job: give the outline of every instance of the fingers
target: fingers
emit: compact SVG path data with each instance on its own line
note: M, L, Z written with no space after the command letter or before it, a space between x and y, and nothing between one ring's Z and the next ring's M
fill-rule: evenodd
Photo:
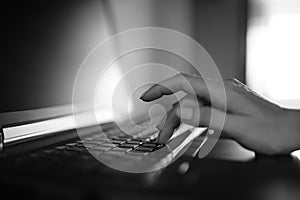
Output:
M152 101L161 97L164 95L169 95L175 93L179 91L183 91L190 95L196 96L202 98L211 103L216 107L223 110L226 106L226 96L224 88L222 84L215 80L205 80L201 77L184 74L179 74L174 76L159 83L154 85L143 94L140 98L144 101L149 102L147 101Z
M211 79L204 79L199 76L195 76L184 74L179 74L159 83L154 85L143 94L140 98L145 102L152 101L161 97L164 95L169 95L175 93L179 91L183 91L190 95L195 96L202 99L207 102L213 107L220 110L226 110L232 113L243 114L248 114L253 112L253 106L249 104L246 96L238 92L237 85L238 81L234 79L229 79L224 81L224 82Z
M179 74L175 76L174 76L159 83L154 85L143 94L140 98L145 101L151 101L159 98L164 95L169 95L177 92L181 90L182 90L189 94L194 95L205 96L209 97L209 93L204 81L201 77L197 77L185 74Z
M166 143L171 137L175 129L179 126L181 122L192 125L196 127L202 126L217 130L224 131L228 133L228 137L233 138L239 138L244 133L243 128L247 123L247 116L238 115L227 113L223 111L210 107L206 106L201 100L196 98L192 96L186 96L174 107L168 112L165 123L161 125L158 141L160 143Z
M166 143L171 137L174 131L180 124L180 117L179 119L175 112L175 111L177 107L183 106L204 105L200 100L198 102L197 98L190 95L186 95L188 96L183 97L180 101L174 104L173 103L173 108L168 112L166 118L163 119L161 123L157 125L157 128L161 130L158 137L158 142L161 143Z
M141 95L140 99L147 102L150 101L157 99L164 95L169 95L175 93L170 89L160 84L155 84L149 89Z
M203 126L218 130L224 130L234 138L244 132L243 129L246 124L248 114L252 112L253 108L247 101L245 97L236 91L235 87L237 87L234 80L226 80L224 83L219 81L209 79L205 81L202 77L198 77L185 74L179 74L154 85L143 94L140 98L144 101L151 101L159 98L165 95L169 95L181 91L185 91L189 96L180 101L180 104L175 105L175 108L171 109L167 116L165 124L159 127L161 131L158 138L158 142L163 143L167 142L172 135L174 130L180 125L180 121L196 126ZM190 100L190 105L182 104L182 101L189 102Z
M167 117L165 123L162 125L159 126L162 127L160 132L158 138L157 142L160 143L166 143L172 135L174 130L175 129L180 125L180 121L175 112L176 107L174 107L167 113Z

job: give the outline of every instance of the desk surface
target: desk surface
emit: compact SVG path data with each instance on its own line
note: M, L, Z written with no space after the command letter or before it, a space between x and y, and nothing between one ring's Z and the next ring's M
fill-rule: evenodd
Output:
M246 152L234 156L233 150L237 150L238 146L234 141L226 140L221 140L207 158L203 159L196 159L191 162L189 170L185 173L181 173L180 166L185 161L178 162L177 171L175 166L172 172L166 171L164 180L168 180L167 177L175 177L174 181L165 181L162 185L168 185L169 189L176 188L176 191L183 191L186 195L204 197L204 199L274 199L300 199L300 163L297 158L289 155L281 156L268 156L256 155Z
M265 156L249 156L246 160L246 153L241 160L236 159L242 156L234 157L232 147L237 148L233 142L228 140L220 140L214 150L205 159L192 159L186 156L179 159L165 169L160 171L144 174L129 174L116 171L112 173L108 169L107 173L99 177L87 176L84 170L78 171L75 173L68 170L73 167L66 163L66 168L60 168L55 166L37 171L26 171L21 165L14 166L10 169L2 170L1 167L5 164L6 160L1 160L0 165L0 187L4 189L0 192L18 197L29 197L32 199L36 199L48 197L50 199L64 198L87 199L85 198L96 199L273 199L299 199L300 195L300 162L294 157L288 155L275 157ZM18 169L14 171L14 167Z

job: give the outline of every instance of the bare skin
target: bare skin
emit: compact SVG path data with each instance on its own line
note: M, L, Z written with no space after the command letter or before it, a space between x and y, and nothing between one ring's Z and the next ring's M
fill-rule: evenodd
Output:
M158 142L162 143L166 143L172 135L174 130L182 122L196 126L208 126L210 122L212 109L216 114L217 118L226 115L224 126L222 129L231 138L235 140L245 147L256 152L269 155L289 153L300 148L300 111L283 108L265 99L248 88L237 80L233 79L224 81L225 90L227 101L220 97L222 86L218 81L212 80L205 80L201 77L184 74L180 74L154 85L141 96L142 100L148 102L160 98L165 95L171 95L179 91L183 91L188 94L169 111L165 124L159 125L160 131ZM221 129L217 124L211 123L212 128L217 129ZM210 84L213 92L209 93L206 84ZM213 99L214 105L210 104ZM227 107L226 111L223 107Z

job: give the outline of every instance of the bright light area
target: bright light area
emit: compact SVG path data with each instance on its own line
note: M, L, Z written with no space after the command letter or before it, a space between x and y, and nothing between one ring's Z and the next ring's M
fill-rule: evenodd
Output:
M82 128L92 126L96 124L90 119L91 111L87 110L76 114L77 121L76 123L73 115L64 116L42 121L15 126L4 128L3 127L4 143L14 142L15 141L37 137L45 136L46 135L53 134L68 130L71 130L75 128ZM99 122L105 123L107 122L111 122L111 118L110 113L108 113L106 109L98 110L101 115ZM78 119L80 119L80 124L78 124Z
M300 92L299 88L300 84L300 14L300 1L296 0L253 0L252 2L255 8L260 10L250 12L247 40L247 69L246 67L247 84L252 88L268 98L276 102L285 107L300 108Z
M300 160L300 150L296 150L298 151L295 151L291 154L294 156L298 159Z
M110 115L113 117L110 119L114 120L113 109L116 109L125 113L120 113L124 119L132 109L132 105L125 104L126 108L124 111L124 103L127 103L128 97L126 85L120 85L119 83L122 79L121 65L119 62L115 62L103 73L101 78L99 78L99 82L97 84L97 88L96 88L94 100L95 114L98 122L102 121L103 115L102 111L104 109L110 112ZM118 98L114 100L118 102L114 106L118 106L113 108L113 100L116 97ZM115 91L119 91L118 92L117 96L116 96Z

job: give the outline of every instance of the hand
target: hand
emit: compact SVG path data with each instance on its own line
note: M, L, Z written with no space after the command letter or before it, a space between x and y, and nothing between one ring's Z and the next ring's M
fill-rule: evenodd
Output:
M265 99L252 91L236 79L232 79L224 81L225 91L227 99L221 98L220 94L223 89L222 84L218 81L209 79L205 81L202 77L188 75L186 74L180 74L154 85L141 96L142 101L152 101L166 95L170 95L179 91L183 91L188 94L169 111L165 123L159 126L161 130L159 135L158 142L163 143L167 142L172 135L175 128L180 125L180 121L189 124L196 126L209 126L214 129L222 129L218 124L210 121L212 109L216 114L217 118L226 115L223 129L222 131L245 147L256 152L266 154L279 154L288 153L300 148L300 116L299 111L285 109ZM210 94L206 84L209 84L212 92ZM228 109L224 110L225 106ZM216 103L211 104L212 101Z

